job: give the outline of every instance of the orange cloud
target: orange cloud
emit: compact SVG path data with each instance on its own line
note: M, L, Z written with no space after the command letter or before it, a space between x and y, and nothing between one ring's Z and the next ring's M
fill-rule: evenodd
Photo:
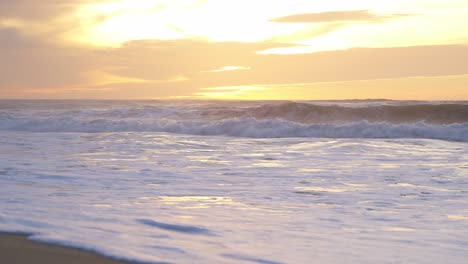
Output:
M224 91L224 87L220 87L216 90L197 94L195 95L210 99L251 100L332 100L355 99L371 99L381 98L397 100L464 100L468 99L468 75L454 75L448 76L410 77L403 78L387 79L365 80L330 82L277 84L271 85L263 85L259 84L248 87L239 86L237 90L229 86Z
M355 11L336 11L316 13L297 14L275 18L270 20L271 22L290 23L310 23L333 22L357 21L372 22L379 22L387 19L403 17L412 16L408 14L375 14L371 13L367 10L359 10Z
M92 49L73 47L59 47L19 35L11 30L0 30L0 41L0 48L3 52L0 64L0 97L8 97L21 91L46 89L69 90L68 94L64 92L59 96L74 98L143 98L193 96L216 92L220 96L228 92L232 94L267 95L267 90L258 90L258 87L269 87L269 85L290 84L277 89L277 97L300 96L295 91L299 82L305 84L368 80L408 78L418 76L427 77L468 74L468 46L455 45L390 48L365 48L307 54L281 55L260 55L257 51L274 47L279 44L270 42L254 43L225 42L219 43L191 40L151 41L136 41L127 43L120 48ZM212 87L238 87L230 90L221 90L205 89ZM213 69L217 74L200 74L208 69ZM106 93L95 88L104 88L114 91ZM448 93L452 93L451 86L441 90ZM374 89L384 94L381 87L375 86ZM30 93L30 98L37 97L37 94ZM227 67L225 65L243 65ZM238 70L240 67L250 70ZM28 93L21 93L22 98ZM55 96L51 92L47 96ZM308 90L304 86L302 91Z

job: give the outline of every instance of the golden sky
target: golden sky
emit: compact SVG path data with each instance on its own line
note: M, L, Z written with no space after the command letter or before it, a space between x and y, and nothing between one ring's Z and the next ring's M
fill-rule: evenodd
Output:
M444 100L468 100L468 0L290 0L85 0L1 0L0 5L0 98L92 99L285 99L290 100L387 98L392 99Z

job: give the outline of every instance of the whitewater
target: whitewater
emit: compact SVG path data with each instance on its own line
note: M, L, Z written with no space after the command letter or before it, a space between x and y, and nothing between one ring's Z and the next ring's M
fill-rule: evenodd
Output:
M290 263L465 263L468 258L468 102L439 102L371 100L282 102L276 101L186 101L0 100L0 232L27 233L32 240L90 250L113 258L140 263L252 263L267 264Z
M217 102L177 101L172 102L162 101L140 101L134 102L112 101L3 101L0 106L0 131L57 132L162 132L197 135L218 135L259 138L300 137L349 138L419 138L442 139L468 142L468 102L443 103L420 103L396 101L376 101L310 102Z

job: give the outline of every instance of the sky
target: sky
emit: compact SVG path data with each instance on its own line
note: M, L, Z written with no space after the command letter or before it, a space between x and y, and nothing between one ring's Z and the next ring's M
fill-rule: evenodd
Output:
M356 99L468 100L468 1L462 0L216 0L72 0L65 1L46 0L0 0L0 98L31 99L204 99L301 100Z

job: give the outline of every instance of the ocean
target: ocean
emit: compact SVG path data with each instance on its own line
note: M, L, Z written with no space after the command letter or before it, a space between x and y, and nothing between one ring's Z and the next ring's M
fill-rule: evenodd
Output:
M32 240L90 250L113 258L141 263L250 263L267 264L290 263L466 263L468 256L468 102L441 102L370 100L332 101L130 101L67 100L2 100L0 104L0 231L30 234Z

